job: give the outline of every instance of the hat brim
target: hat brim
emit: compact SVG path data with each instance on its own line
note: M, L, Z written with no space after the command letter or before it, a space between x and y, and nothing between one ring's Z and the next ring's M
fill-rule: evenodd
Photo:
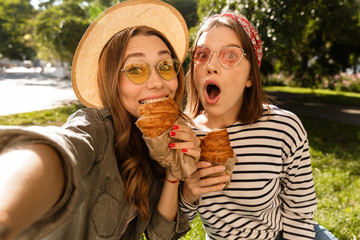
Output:
M188 29L185 21L180 13L175 8L168 4L157 0L129 0L115 5L109 8L99 15L89 27L84 34L78 45L73 59L72 68L72 83L73 89L77 97L82 104L88 107L94 107L98 108L103 107L99 95L99 91L97 81L98 61L103 48L112 36L124 29L136 26L147 26L159 31L164 35L173 47L178 58L183 62L186 56L189 44L189 38Z

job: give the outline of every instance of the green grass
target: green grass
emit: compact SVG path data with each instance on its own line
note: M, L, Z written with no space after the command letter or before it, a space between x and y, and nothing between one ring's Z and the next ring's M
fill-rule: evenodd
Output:
M17 114L10 115L0 116L0 125L19 125L23 126L36 125L61 125L65 123L69 115L73 113L77 110L84 107L83 105L79 104L72 104L70 105L53 109Z
M308 133L315 186L318 199L318 208L315 214L315 220L327 228L340 240L359 239L360 233L360 133L360 127L311 117L299 116L301 119ZM73 105L53 110L38 111L31 113L4 116L0 116L0 124L7 125L62 125L70 114L83 106L80 105ZM317 92L313 97L320 101L332 102L337 98L346 97L349 102L356 105L359 98L360 94L348 96L348 93L334 98L334 93L327 91L313 91ZM192 230L183 237L182 240L203 240L205 235L200 218L198 215L192 224ZM311 95L313 90L295 89L296 92ZM309 94L305 91L312 92ZM310 99L306 96L306 100Z
M300 116L301 119L308 133L312 163L315 187L318 199L318 209L315 213L315 219L334 233L334 235L340 239L359 239L360 233L360 140L360 127L352 125Z

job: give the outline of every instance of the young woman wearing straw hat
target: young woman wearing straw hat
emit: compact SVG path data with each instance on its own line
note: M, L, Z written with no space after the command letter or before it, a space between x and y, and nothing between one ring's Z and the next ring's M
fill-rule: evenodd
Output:
M205 227L208 239L306 239L323 239L334 239L328 231L314 222L313 217L317 205L312 173L308 142L306 132L298 117L291 113L269 104L261 85L260 68L262 53L261 41L255 29L244 16L231 13L225 13L208 18L199 31L193 48L188 88L187 111L194 120L197 134L203 136L212 129L225 129L229 132L230 143L237 157L237 161L233 170L230 184L224 190L224 183L230 179L228 174L217 177L207 177L208 175L224 171L223 166L215 166L209 167L209 163L202 161L197 162L198 170L185 180L182 190L181 208L192 220L199 213Z
M188 31L185 22L180 13L168 4L155 0L130 0L113 6L100 15L90 26L81 39L75 54L72 69L73 88L79 99L87 108L74 113L63 127L0 127L0 239L140 239L144 231L148 239L177 239L186 233L190 227L187 218L178 208L178 181L169 171L150 158L149 151L135 122L139 117L138 108L144 100L172 97L181 108L184 85L184 76L181 64L185 57L188 46ZM195 159L199 159L198 141L191 128L185 125L177 125L172 131L173 142L171 148ZM139 77L140 70L144 73Z

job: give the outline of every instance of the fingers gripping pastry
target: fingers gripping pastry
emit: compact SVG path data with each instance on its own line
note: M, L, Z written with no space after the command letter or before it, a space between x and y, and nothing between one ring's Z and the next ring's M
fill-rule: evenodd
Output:
M201 142L201 159L204 160L208 161L215 165L225 165L227 159L232 158L233 158L234 154L233 150L230 144L229 137L228 133L226 129L221 129L223 130L217 130L210 132L204 137L200 138Z
M176 121L179 116L179 109L175 101L171 98L161 98L159 99L153 99L145 101L139 108L139 112L141 116L136 123L137 126L141 131L145 137L153 138L159 136L172 126L172 124Z

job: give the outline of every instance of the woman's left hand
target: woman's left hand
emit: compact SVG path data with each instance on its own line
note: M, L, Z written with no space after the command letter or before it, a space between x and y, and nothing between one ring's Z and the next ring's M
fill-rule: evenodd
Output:
M197 162L200 158L200 140L197 138L195 133L191 127L187 125L183 124L177 124L172 126L172 129L169 133L169 134L171 138L180 140L182 142L177 142L175 141L170 143L169 146L172 149L180 149L186 154L193 157Z

